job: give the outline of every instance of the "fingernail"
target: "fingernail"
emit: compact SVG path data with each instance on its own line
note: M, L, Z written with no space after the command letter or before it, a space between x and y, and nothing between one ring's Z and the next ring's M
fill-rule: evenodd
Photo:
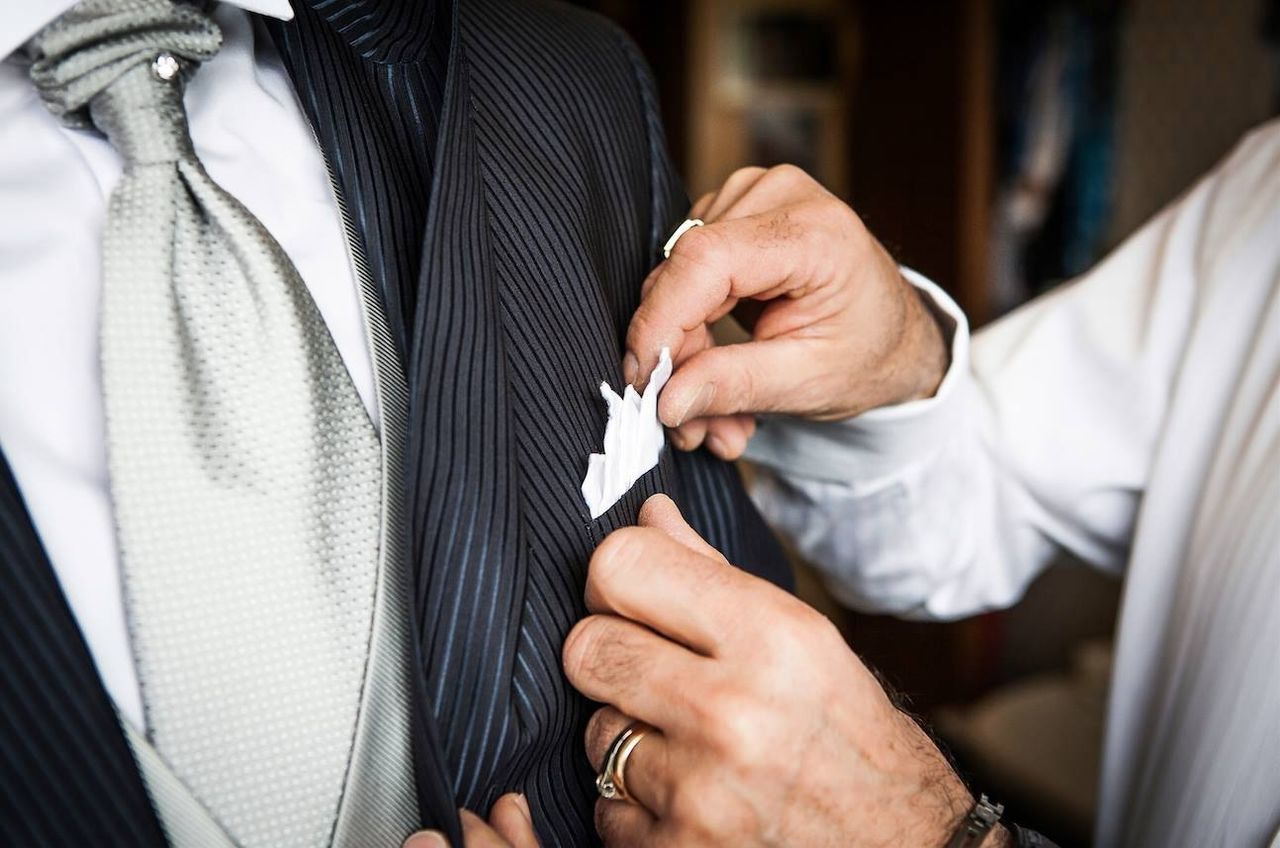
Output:
M634 384L638 376L639 368L639 363L634 353L628 352L624 358L623 364L624 378L626 384Z
M448 848L448 843L443 834L437 831L423 831L412 835L404 842L402 848Z
M705 444L708 449L717 456L723 458L726 451L725 443L717 436L713 435L708 435L705 440Z
M710 404L715 394L715 384L705 384L678 413L677 420L669 426L677 427L681 425L687 420L700 416Z
M520 808L522 813L530 825L533 825L530 807L527 799L524 794L517 794L516 799L517 803Z

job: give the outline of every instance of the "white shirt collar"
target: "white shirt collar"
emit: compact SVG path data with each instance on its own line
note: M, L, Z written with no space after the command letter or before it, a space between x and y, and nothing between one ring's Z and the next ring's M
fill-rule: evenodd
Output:
M14 3L0 15L0 59L6 58L20 47L43 27L74 5L79 0L25 0L25 2ZM247 11L274 17L285 21L293 19L293 12L288 0L222 0Z

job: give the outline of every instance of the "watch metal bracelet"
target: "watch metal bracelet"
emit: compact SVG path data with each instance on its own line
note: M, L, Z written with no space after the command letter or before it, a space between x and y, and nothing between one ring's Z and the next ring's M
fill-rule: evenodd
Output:
M962 822L948 843L944 848L978 848L991 830L1000 821L1004 808L1002 804L993 804L983 793L972 809Z

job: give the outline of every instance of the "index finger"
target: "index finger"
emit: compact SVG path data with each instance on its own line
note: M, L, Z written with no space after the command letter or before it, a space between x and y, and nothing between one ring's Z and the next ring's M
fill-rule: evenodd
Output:
M646 283L644 295L628 329L627 348L640 365L639 374L646 377L655 365L662 347L669 347L677 361L687 333L715 319L730 298L753 297L769 299L786 291L798 268L806 263L804 246L810 232L793 219L796 210L788 206L757 215L719 221L687 231L672 249L671 257L659 265Z

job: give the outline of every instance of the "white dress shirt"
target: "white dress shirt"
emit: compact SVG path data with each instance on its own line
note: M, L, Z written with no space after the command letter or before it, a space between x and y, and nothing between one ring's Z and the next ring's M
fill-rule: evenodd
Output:
M924 618L952 618L1012 604L1060 546L1101 568L1124 576L1125 586L1104 749L1097 841L1098 846L1280 846L1280 121L1252 132L1220 166L1091 272L977 333L970 348L963 316L936 288L920 282L956 320L951 369L936 397L833 424L765 421L749 455L771 466L754 493L763 510L826 575L834 592L853 607Z
M0 85L0 442L107 690L126 718L143 728L141 697L130 647L108 486L98 351L101 237L108 198L121 172L122 161L101 134L63 128L44 107L29 81L27 62L13 52L45 24L74 4L74 0L26 0L0 13ZM195 148L210 175L260 219L294 262L317 304L360 395L377 423L372 368L359 301L337 206L322 157L278 55L260 25L256 29L245 9L286 19L292 16L287 0L237 0L214 9L225 38L220 52L194 75L185 98Z

